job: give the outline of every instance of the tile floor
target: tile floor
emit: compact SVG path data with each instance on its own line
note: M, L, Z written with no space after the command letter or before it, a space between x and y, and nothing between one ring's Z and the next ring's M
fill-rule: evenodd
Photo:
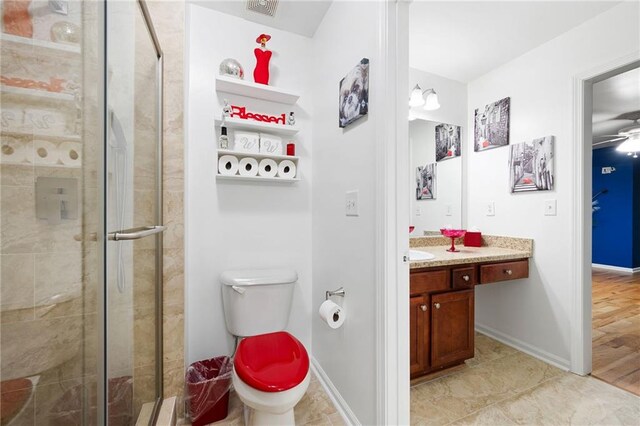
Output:
M476 351L474 359L467 362L467 367L448 375L428 382L415 385L411 390L411 425L443 425L448 424L471 425L508 425L512 424L543 425L640 425L640 398L632 394L590 377L582 377L563 371L480 334L476 334Z
M322 386L312 372L312 379L309 387L305 395L295 408L295 421L296 425L321 426L344 426L345 423ZM227 418L222 421L212 424L217 426L221 425L238 426L244 425L242 403L232 389L230 396L229 411ZM180 423L186 425L189 423Z

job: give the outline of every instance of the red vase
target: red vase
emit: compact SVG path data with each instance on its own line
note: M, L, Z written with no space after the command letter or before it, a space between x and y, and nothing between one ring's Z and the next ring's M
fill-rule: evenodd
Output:
M3 16L4 32L10 34L23 37L32 38L33 34L33 26L29 10L28 11L31 0L5 0L3 8L4 13Z
M254 80L256 83L268 85L269 81L269 64L272 54L272 52L268 50L263 50L257 47L254 51L257 60L255 69L254 70Z

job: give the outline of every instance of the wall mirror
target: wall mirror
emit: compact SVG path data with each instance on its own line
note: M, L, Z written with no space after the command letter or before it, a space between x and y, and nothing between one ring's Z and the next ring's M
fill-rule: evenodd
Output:
M411 225L415 227L410 236L438 236L442 227L447 226L459 229L462 228L462 171L461 142L463 135L461 126L450 123L444 123L417 118L409 121L410 156L411 174Z

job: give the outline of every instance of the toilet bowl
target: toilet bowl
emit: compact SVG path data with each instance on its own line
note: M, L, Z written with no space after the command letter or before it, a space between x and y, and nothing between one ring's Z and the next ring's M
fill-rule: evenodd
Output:
M220 278L222 286L224 312L228 332L241 339L236 349L232 381L237 394L245 406L253 410L248 423L255 425L295 425L294 408L304 395L310 384L309 359L307 352L301 342L285 331L291 309L294 287L297 280L297 272L290 270L238 270L224 272Z
M235 355L232 379L235 390L242 401L249 407L254 410L251 423L257 425L295 425L294 407L302 399L310 383L309 360L308 355L303 345L289 333L283 332L276 332L246 338L241 341Z

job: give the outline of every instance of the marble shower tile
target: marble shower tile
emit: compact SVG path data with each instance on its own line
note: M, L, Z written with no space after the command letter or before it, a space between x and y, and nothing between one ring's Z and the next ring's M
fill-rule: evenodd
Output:
M0 310L3 314L7 311L29 308L33 308L34 304L34 256L31 254L16 254L14 255L0 255L0 266L1 270L0 283Z

